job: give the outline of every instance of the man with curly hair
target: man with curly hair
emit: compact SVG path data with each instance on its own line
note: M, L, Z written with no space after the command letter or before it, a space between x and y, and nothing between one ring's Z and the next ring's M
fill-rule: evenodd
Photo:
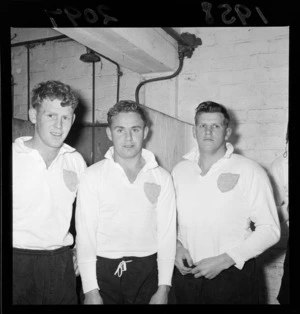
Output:
M174 264L176 245L176 219L175 196L171 175L157 164L154 154L142 147L149 130L147 118L144 109L134 101L120 101L108 111L108 120L107 135L114 145L107 151L104 159L89 167L82 177L79 187L76 215L76 220L78 263L82 281L83 291L85 295L84 304L168 304L168 297Z
M74 241L73 236L69 231L73 208L73 203L75 199L80 175L86 169L86 164L83 158L75 149L64 143L74 121L75 117L74 111L79 101L69 86L58 81L47 81L39 84L32 90L32 103L29 112L30 121L35 125L33 136L18 137L13 144L13 304L77 304L75 269L73 263L73 254L70 248Z

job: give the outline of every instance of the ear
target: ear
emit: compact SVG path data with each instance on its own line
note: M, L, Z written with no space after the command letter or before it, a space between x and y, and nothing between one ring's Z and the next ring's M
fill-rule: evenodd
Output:
M112 135L110 127L107 127L106 130L107 137L108 137L111 142L112 140Z
M195 130L196 126L193 126L192 129L193 136L196 140L196 128Z
M31 107L29 110L29 117L30 121L34 124L36 124L36 122L37 110L35 108Z
M149 131L149 127L147 126L145 126L144 131L144 135L143 139L145 140L147 136Z
M226 130L226 131L225 139L227 142L230 137L232 133L232 130L229 126Z

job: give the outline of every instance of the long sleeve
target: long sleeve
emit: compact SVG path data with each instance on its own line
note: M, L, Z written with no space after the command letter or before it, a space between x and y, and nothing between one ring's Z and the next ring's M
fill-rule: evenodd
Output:
M158 200L157 209L157 231L158 253L158 259L159 285L171 285L171 281L174 265L176 250L176 210L175 195L173 183L171 177L167 176L163 185L162 190L160 196Z
M249 208L249 221L251 220L255 226L255 230L239 245L231 249L226 252L229 256L233 258L236 263L237 268L241 269L246 261L257 256L278 242L280 238L280 224L270 182L266 174L262 168L255 168L250 176L245 178L244 196Z
M97 282L96 271L96 259L97 242L96 238L98 222L98 212L99 208L97 194L95 178L95 174L88 169L82 176L80 182L78 190L76 213L75 215L76 229L77 234L76 238L77 254L78 264L82 282L83 290L84 293L94 289L99 289Z

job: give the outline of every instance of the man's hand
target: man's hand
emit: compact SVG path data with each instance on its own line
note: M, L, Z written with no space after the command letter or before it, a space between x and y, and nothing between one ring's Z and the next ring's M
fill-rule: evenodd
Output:
M176 256L175 259L175 265L181 274L184 275L191 273L191 268L189 268L193 265L193 263L192 259L188 250L184 248L180 242L177 242ZM186 262L190 267L186 267L184 264L184 260L186 260Z
M102 297L101 297L98 289L94 289L86 293L85 294L84 304L103 304L103 300Z
M77 259L77 255L76 248L75 246L72 250L73 254L73 259L74 269L76 277L79 276L80 273L79 272L78 264Z
M169 286L165 285L159 285L158 288L157 292L151 297L149 304L168 304L168 295L170 288Z
M225 269L227 269L236 263L234 261L228 254L224 253L223 254L213 257L203 259L200 261L195 263L196 267L192 269L191 273L194 274L194 278L204 277L208 279L212 279L216 277L219 273Z

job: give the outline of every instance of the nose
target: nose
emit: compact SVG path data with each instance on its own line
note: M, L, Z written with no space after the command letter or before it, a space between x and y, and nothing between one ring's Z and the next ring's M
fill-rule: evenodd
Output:
M206 134L210 134L212 131L211 127L209 126L205 126L205 132Z
M126 132L126 140L131 141L132 139L132 135L131 131L127 131L129 132Z
M57 118L55 122L55 127L59 129L63 128L62 127L62 119L61 118Z

